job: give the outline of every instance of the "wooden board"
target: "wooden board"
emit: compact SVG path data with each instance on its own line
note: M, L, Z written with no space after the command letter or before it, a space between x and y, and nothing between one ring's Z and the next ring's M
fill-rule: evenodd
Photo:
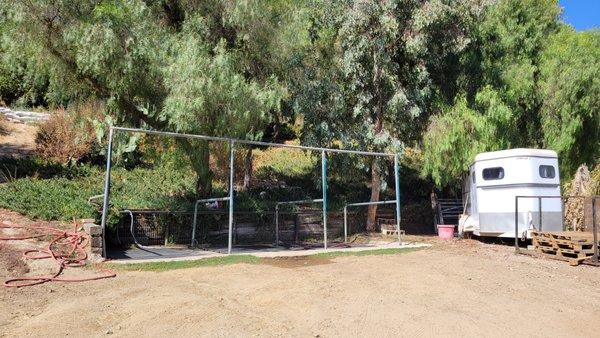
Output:
M570 265L578 265L583 261L593 256L594 247L592 234L577 232L546 232L532 231L532 243L536 251L551 258L568 261Z

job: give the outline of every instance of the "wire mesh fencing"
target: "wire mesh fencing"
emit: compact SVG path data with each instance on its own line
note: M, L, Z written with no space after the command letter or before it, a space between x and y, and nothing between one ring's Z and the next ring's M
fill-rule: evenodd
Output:
M189 211L181 212L144 209L142 210L128 210L122 213L119 221L109 238L111 244L115 246L129 246L135 244L143 246L191 246L203 248L218 248L227 246L228 236L228 210L202 210L197 212L195 237L192 242L194 212ZM234 247L267 246L276 246L276 224L278 224L278 246L289 248L298 246L302 247L321 246L324 240L322 211L317 209L299 209L278 212L279 222L275 221L275 211L261 212L234 212L233 231L232 235ZM327 212L328 243L343 243L343 212ZM351 212L348 218L348 233L351 235L365 231L366 216L359 212ZM386 217L393 219L386 212L378 216L378 224L385 223Z

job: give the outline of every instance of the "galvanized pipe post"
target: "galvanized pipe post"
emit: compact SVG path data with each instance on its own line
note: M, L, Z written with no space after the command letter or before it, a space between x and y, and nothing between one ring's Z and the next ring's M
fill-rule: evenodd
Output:
M322 209L323 215L323 221L324 241L324 249L327 249L327 185L326 162L326 157L325 150L322 150L321 157L322 161L322 185L323 205Z
M562 231L565 231L565 202L568 197L562 197L560 198L561 204L561 215Z
M394 172L395 184L396 206L396 225L399 244L402 245L402 242L400 230L401 215L400 200L400 180L399 173L400 169L399 166L398 155L394 155Z
M111 164L112 156L113 134L113 127L111 126L109 130L107 156L106 168L105 177L104 194L103 201L103 208L101 221L102 235L102 256L107 258L106 247L106 229L107 221L109 206L110 198L109 200L110 190L110 180Z
M279 204L276 204L275 211L275 246L277 247L279 244Z
M196 233L197 217L197 212L199 201L196 201L194 209L193 224L192 231L192 235L191 242L190 246L193 248L195 247L195 243L196 241L195 237Z
M347 206L344 206L343 212L344 216L344 241L346 244L347 240Z
M234 142L232 139L230 142L230 166L229 189L229 214L228 237L228 254L231 254L232 250L232 243L233 221L234 199Z
M592 217L593 239L594 245L593 262L598 263L599 248L597 247L599 246L598 239L598 225L596 221L596 214L595 209L596 201L596 197L592 197Z

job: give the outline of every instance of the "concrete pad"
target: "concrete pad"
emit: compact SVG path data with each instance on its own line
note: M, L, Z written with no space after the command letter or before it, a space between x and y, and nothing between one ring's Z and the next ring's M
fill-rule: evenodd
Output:
M111 257L111 263L125 264L134 263L157 262L195 260L217 257L222 257L227 256L227 248L210 251L198 249L174 248L155 246L157 247L144 247L128 249L119 253L109 252L109 257ZM359 245L351 247L331 247L327 249L320 248L308 249L286 249L282 247L276 247L260 249L250 248L233 248L232 255L251 255L257 257L271 258L308 256L322 253L341 252L356 252L383 249L402 249L428 247L432 245L423 243L403 243L400 245L396 242L391 243L369 244Z

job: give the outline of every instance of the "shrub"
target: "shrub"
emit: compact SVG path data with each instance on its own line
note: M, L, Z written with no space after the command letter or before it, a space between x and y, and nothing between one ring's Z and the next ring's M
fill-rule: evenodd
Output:
M16 211L36 219L68 221L73 218L82 218L99 217L99 210L88 202L89 197L103 193L104 173L100 168L87 165L64 166L62 170L56 164L29 170L30 175L0 185L0 207ZM111 201L112 212L110 223L115 224L119 216L116 212L129 208L155 208L163 210L192 209L195 178L189 168L181 168L175 162L147 168L137 168L130 170L118 167L112 170ZM33 167L34 162L28 164ZM47 178L51 174L55 176Z
M71 162L75 162L87 155L91 154L95 140L94 128L90 122L78 118L75 114L66 112L61 110L52 115L49 120L41 125L36 138L36 153L44 159L54 161L65 164Z

